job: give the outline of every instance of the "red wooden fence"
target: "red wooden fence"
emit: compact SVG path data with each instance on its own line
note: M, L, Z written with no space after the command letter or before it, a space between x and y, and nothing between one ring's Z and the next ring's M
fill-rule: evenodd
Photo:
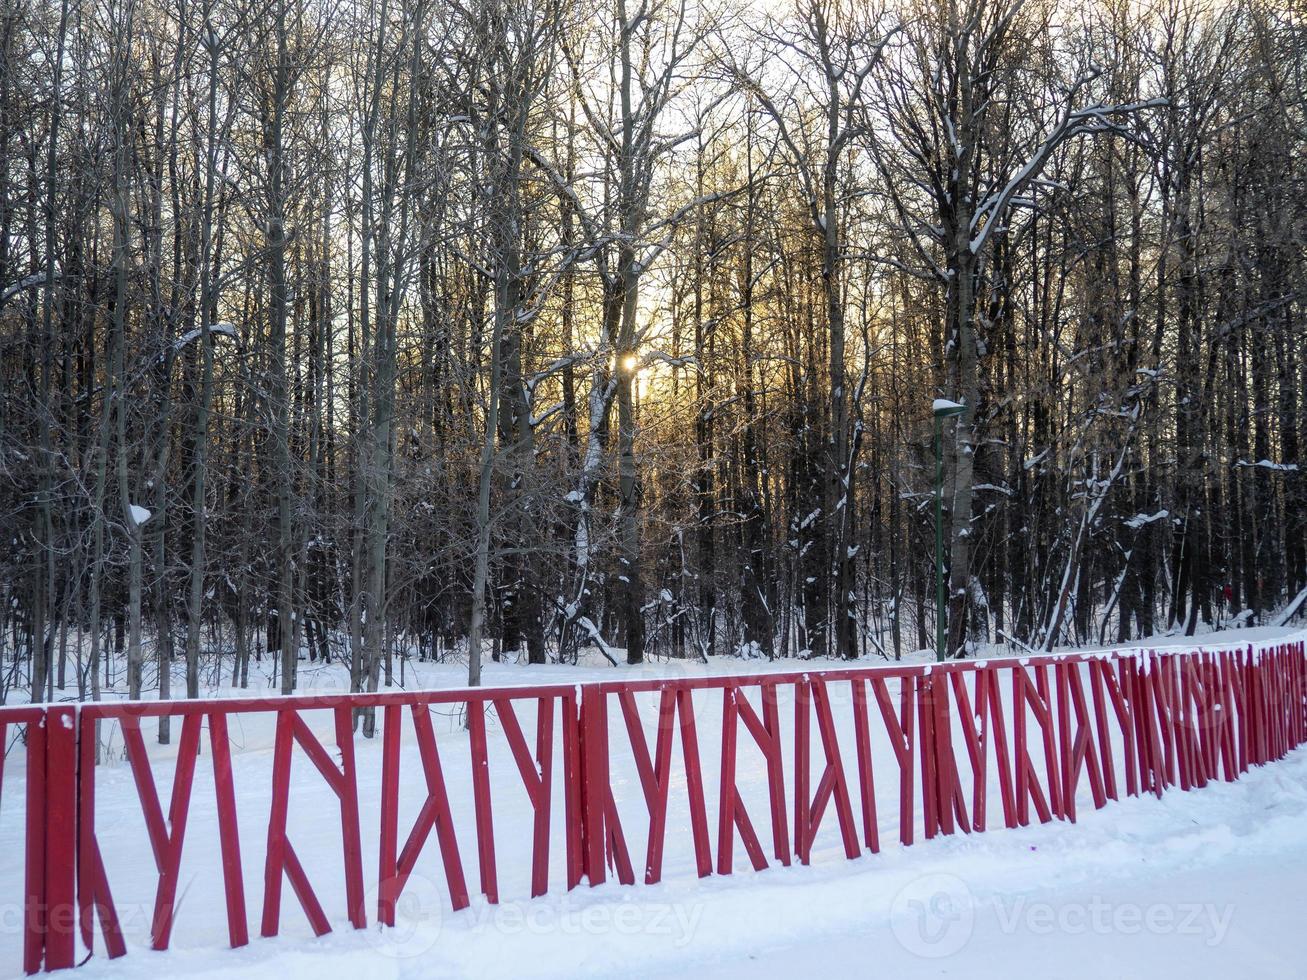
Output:
M1300 641L1234 650L1094 654L764 674L431 692L0 708L0 738L25 725L24 970L65 968L97 950L97 932L110 958L128 949L96 828L96 723L116 723L137 797L158 880L148 934L156 950L171 942L196 766L211 765L228 941L234 948L249 942L249 911L238 829L229 722L234 715L273 714L275 726L259 932L277 936L285 881L316 935L342 920L363 929L370 915L394 926L396 906L433 832L453 910L470 905L466 870L455 832L446 767L467 767L472 789L478 890L491 903L499 897L487 716L494 714L502 736L493 747L512 756L530 805L530 895L602 882L611 874L622 884L659 882L663 872L671 785L683 779L693 864L700 876L733 873L737 840L753 869L810 861L819 828L832 825L847 858L881 850L876 778L896 780L899 842L988 828L991 766L1003 827L1077 818L1077 790L1084 784L1095 808L1126 795L1196 788L1276 759L1307 740L1307 659ZM345 908L324 909L296 847L288 815L293 757L309 760L339 802ZM180 741L165 811L140 720L164 715L181 719ZM360 799L353 714L366 706L382 715L378 797ZM613 751L631 757L648 816L644 840L630 839L613 785ZM750 814L736 777L741 744L755 747L765 772L766 813ZM431 712L442 705L466 713L469 757L458 761L439 749ZM379 815L376 878L366 877L360 826L360 805ZM400 826L400 778L419 781L426 796L411 826ZM561 805L563 881L550 881L551 820ZM712 835L702 750L716 754L716 834ZM331 711L335 753L313 733L304 712ZM410 730L421 772L402 773L401 741ZM720 736L720 744L700 744L705 705ZM15 776L0 757L0 792L12 792ZM652 731L641 718L639 696L654 700ZM523 730L518 711L534 708L534 732ZM842 726L833 705L846 697L851 710ZM674 743L680 743L680 773L674 773ZM754 824L765 815L770 840ZM375 908L364 898L374 882Z

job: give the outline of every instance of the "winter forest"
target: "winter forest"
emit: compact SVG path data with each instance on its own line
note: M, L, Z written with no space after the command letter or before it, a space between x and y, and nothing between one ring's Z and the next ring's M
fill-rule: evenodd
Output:
M466 661L474 685L483 660L639 662L646 658L896 658L937 643L934 400L965 406L941 428L949 655L1106 643L1266 620L1307 586L1307 186L1307 9L1270 0L332 0L0 0L0 694L9 699L95 698L114 684L133 696L197 696L203 675L250 687L253 660L290 693L305 662L345 663L354 691L393 684L405 659Z

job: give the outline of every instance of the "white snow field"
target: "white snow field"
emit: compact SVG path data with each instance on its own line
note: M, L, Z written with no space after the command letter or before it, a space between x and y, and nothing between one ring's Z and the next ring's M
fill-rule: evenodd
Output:
M88 977L392 978L536 976L800 976L827 970L904 976L1307 977L1307 931L1301 927L1301 896L1307 873L1307 747L1282 760L1194 791L1125 797L1095 811L1087 778L1079 779L1076 821L1004 829L997 774L991 758L987 832L924 839L919 784L914 845L899 845L899 771L885 727L871 710L880 852L846 859L833 806L827 808L807 867L773 861L766 764L741 725L736 782L771 867L755 873L737 837L733 874L697 877L679 743L673 746L663 879L660 884L566 888L560 725L555 724L549 895L530 899L532 805L496 716L487 717L500 904L480 897L468 736L459 717L436 707L432 712L471 908L453 912L435 833L428 839L401 900L394 930L375 925L382 739L355 739L369 927L355 931L347 920L338 798L297 746L292 769L288 833L335 932L315 938L292 888L282 888L280 936L258 939L276 716L269 712L229 715L250 945L229 947L213 780L204 732L186 829L171 950L148 949L157 875L133 777L112 724L101 733L108 750L96 778L96 833L130 952L108 961L97 927L94 956L77 972ZM0 976L18 975L21 959L23 752L10 749L0 803ZM638 874L642 864L649 817L624 722L614 699L608 713L612 791ZM706 675L710 668L679 662L635 669L487 666L487 686ZM694 703L711 841L716 860L722 693L697 691ZM400 845L427 796L408 711L401 734ZM862 837L849 685L831 684L830 695L858 833ZM173 720L173 746L155 745L153 719L142 721L160 799L166 813L181 722ZM779 689L787 795L793 792L793 689ZM1205 650L1229 643L1302 638L1287 630L1200 637ZM796 670L796 664L724 660L711 664L711 674ZM304 715L328 752L336 757L330 711ZM651 751L658 694L635 696ZM427 687L453 687L460 678L454 668L428 668L420 678ZM954 743L969 807L971 774L955 718ZM517 719L533 742L533 702L516 702ZM824 763L815 722L812 739L814 788ZM1043 754L1032 728L1030 757L1042 770ZM1120 738L1112 742L1121 779Z

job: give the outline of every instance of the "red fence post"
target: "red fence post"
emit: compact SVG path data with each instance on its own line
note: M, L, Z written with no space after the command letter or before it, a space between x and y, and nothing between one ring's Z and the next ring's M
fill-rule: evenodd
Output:
M561 696L564 785L564 819L566 843L566 886L569 891L578 886L584 874L585 849L582 798L583 792L581 752L579 742L580 716L580 697L574 692Z
M40 971L44 952L45 889L46 753L46 719L43 711L27 721L27 766L26 845L24 899L24 971L30 974ZM4 746L5 725L0 723L0 751Z
M676 693L683 759L687 783L687 792L698 877L708 877L712 871L712 861L709 841L706 808L693 703L693 691L687 688L681 688ZM789 864L787 851L785 863Z
M75 881L75 862L77 821L77 713L74 707L52 707L45 711L45 780L44 903L45 965L48 970L74 967L76 910Z
M227 910L229 940L232 948L248 944L248 930L233 777L226 715L215 711L209 718L211 747Z
M582 780L584 791L582 799L584 863L587 880L591 887L605 882L606 874L606 853L607 837L604 824L604 812L608 773L606 746L606 726L605 695L597 685L585 685L582 690L580 747L583 771Z

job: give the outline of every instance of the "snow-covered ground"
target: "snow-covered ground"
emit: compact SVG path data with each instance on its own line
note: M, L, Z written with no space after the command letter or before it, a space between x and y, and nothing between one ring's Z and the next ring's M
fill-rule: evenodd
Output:
M491 714L489 754L501 901L452 913L434 834L400 903L397 928L353 931L345 919L338 804L331 790L297 749L293 772L289 833L336 932L315 940L290 887L282 891L282 936L228 950L213 787L204 737L185 840L173 949L161 954L146 949L156 876L130 768L121 760L121 737L106 725L107 762L97 773L97 833L130 952L113 963L97 956L82 969L90 977L129 978L168 974L291 978L670 975L805 975L824 968L905 975L1192 976L1300 976L1307 961L1307 932L1298 927L1298 897L1307 867L1307 748L1229 784L1117 802L1095 812L1082 779L1076 826L1061 822L1015 830L1002 829L995 772L990 769L990 832L922 840L919 804L916 845L898 846L897 768L883 726L872 725L881 852L846 861L833 812L826 813L810 865L753 872L737 844L733 876L696 877L679 747L673 757L664 881L653 886L564 889L561 765L555 765L549 896L529 899L531 806L496 718ZM234 775L250 933L257 936L270 794L274 715L231 715ZM10 752L0 813L0 977L17 971L21 938L17 896L22 864L22 794L10 790L22 773L22 753ZM793 670L797 664L722 659L710 666L679 661L636 668L487 665L486 685ZM467 885L476 892L477 864L467 735L456 713L433 712ZM613 792L634 860L641 865L648 817L619 710L609 709ZM381 739L356 743L366 881L376 883ZM705 691L695 699L711 836L716 843L721 694ZM763 757L742 732L736 781L769 859L771 834ZM402 729L401 843L426 797L412 727ZM849 695L843 685L831 693L856 811ZM171 746L155 746L149 719L143 725L166 810L179 722ZM454 687L463 679L458 665L419 665L408 686ZM1264 629L1201 638L1205 645L1266 640L1291 633ZM338 670L306 668L304 680L319 692L340 690ZM311 715L310 725L334 755L329 712ZM637 704L649 734L656 714L656 696L640 695ZM531 708L517 708L523 731L534 732ZM792 728L792 704L781 701L782 732ZM1193 646L1193 640L1173 638L1148 644Z
M431 891L405 903L397 930L340 931L319 939L256 940L244 950L194 949L157 954L138 951L119 961L94 960L83 973L106 980L176 975L307 980L351 978L645 976L791 977L833 975L1009 977L1302 977L1307 959L1307 931L1301 928L1302 891L1307 872L1307 749L1278 763L1199 791L1128 800L1084 814L1075 828L1060 823L981 835L946 837L850 862L829 851L810 866L698 880L682 876L651 887L605 886L450 913Z

